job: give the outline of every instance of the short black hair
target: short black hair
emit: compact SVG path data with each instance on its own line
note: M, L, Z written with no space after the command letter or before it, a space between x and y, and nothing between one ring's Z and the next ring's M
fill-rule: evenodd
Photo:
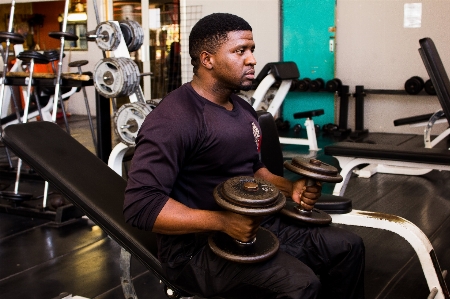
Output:
M237 31L252 31L252 28L247 21L240 17L229 13L214 13L200 19L194 26L191 31L189 38L189 53L191 57L191 64L193 65L194 73L197 71L199 64L200 53L205 50L211 53L215 53L218 48L225 42L227 41L228 36L228 32Z

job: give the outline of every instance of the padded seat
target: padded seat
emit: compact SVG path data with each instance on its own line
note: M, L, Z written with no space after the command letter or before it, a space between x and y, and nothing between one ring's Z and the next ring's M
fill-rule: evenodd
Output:
M324 147L325 154L333 156L337 156L361 158L372 158L384 160L389 160L420 163L443 164L450 165L450 150L443 148L432 148L430 149L421 147L413 148L407 145L397 145L399 146L384 144L372 144L348 142L340 142Z

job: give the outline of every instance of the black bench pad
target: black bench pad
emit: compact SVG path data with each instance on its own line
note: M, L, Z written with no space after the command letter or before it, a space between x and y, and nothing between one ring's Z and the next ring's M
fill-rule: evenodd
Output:
M162 271L161 265L157 259L156 234L138 229L126 224L122 213L126 181L64 130L54 123L41 121L7 126L4 130L3 139L4 144L13 151L76 206L82 210L86 215L100 227L114 240L139 260L170 288L180 292L179 288L175 287L165 280Z
M429 149L417 147L402 146L398 146L386 144L373 144L346 142L340 142L324 147L324 151L325 155L350 157L400 161L420 163L424 163L444 165L450 165L450 150L443 148L433 148Z

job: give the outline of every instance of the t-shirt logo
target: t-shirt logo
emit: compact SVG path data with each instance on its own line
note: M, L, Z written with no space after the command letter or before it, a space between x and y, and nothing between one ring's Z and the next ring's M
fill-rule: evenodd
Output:
M260 131L254 122L252 122L252 128L255 142L257 147L257 151L260 152L261 146L261 135Z

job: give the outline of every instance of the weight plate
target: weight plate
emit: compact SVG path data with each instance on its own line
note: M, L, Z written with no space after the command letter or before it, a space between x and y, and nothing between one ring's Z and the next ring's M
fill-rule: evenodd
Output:
M138 50L142 46L144 37L144 33L142 28L138 22L131 20L124 20L119 22L123 33L128 37L126 42L129 52L133 52Z
M128 58L123 58L123 62L126 67L130 81L130 87L127 93L127 97L135 92L136 88L139 84L139 78L140 80L139 73L139 69L137 65L132 59Z
M94 68L93 79L96 90L103 96L107 98L114 98L120 96L126 82L124 71L120 64L116 58L105 58L96 63Z
M13 44L23 44L25 40L24 36L18 33L6 32L0 32L0 42L5 42L9 40L10 43Z
M119 21L119 25L122 33L122 36L124 40L128 48L132 42L133 38L133 33L131 28L127 21Z
M214 253L223 258L234 262L245 263L253 263L265 261L275 255L279 248L279 242L276 236L268 230L260 226L256 234L256 241L248 245L244 245L238 242L226 234L221 232L214 233L209 237L208 242L209 246Z
M124 82L123 87L120 93L120 96L128 96L131 89L133 83L133 79L131 76L130 70L129 69L129 65L125 62L126 58L121 57L117 58L116 58L119 66L122 71L124 79Z
M69 32L50 32L48 33L49 37L56 39L60 39L63 38L67 41L76 41L80 38L77 35Z
M95 32L97 45L101 50L108 51L113 51L117 49L119 45L122 38L122 34L119 26L115 23L106 21L101 23L97 25Z
M219 184L214 190L213 195L218 205L227 210L246 215L258 215L262 216L271 214L276 212L283 208L286 200L285 196L272 184L260 179L244 176L240 176L229 179L223 183Z
M343 178L338 172L337 168L333 166L316 159L313 159L301 157L294 157L291 162L285 161L284 164L285 168L295 173L314 179L321 181L328 182L335 182L333 183L341 182Z
M0 191L0 198L1 198L18 202L29 200L33 198L33 194L29 193L16 193L13 191Z
M314 208L310 211L303 210L300 205L295 202L291 201L287 201L285 206L280 212L280 213L293 219L296 219L303 223L307 223L319 225L326 225L332 223L332 217L324 211Z
M114 118L115 130L116 133L123 143L132 146L135 144L135 139L140 128L146 117L152 110L152 106L144 104L145 103L136 102L134 103L128 103L121 106L115 114Z
M436 95L436 91L432 82L431 79L429 79L425 82L424 87L424 88L427 94L432 95Z
M424 86L424 82L422 78L418 76L416 76L409 78L405 83L404 87L405 91L409 94L414 95L418 94L422 90Z

